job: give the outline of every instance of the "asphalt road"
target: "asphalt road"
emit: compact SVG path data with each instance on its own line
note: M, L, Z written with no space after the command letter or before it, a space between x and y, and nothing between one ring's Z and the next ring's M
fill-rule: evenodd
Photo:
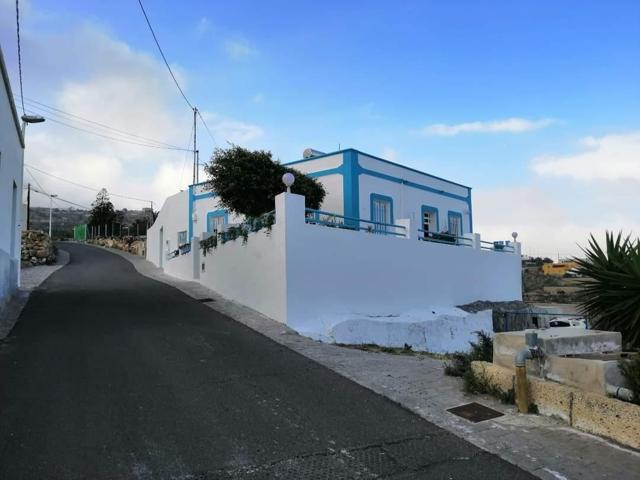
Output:
M101 249L71 244L63 246L71 253L71 262L48 279L32 295L11 335L0 344L0 479L177 479L258 478L326 479L343 478L516 479L535 478L504 461L481 450L409 412L398 405L281 346L169 286L139 275L127 260Z

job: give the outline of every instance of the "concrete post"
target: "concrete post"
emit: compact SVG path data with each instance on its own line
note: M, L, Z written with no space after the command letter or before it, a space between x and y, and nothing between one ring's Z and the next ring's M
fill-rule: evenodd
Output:
M406 239L418 239L418 233L417 229L414 229L414 221L410 218L404 218L402 219L397 219L394 223L400 226L404 226L406 230L398 229L398 233L406 233Z
M471 246L473 249L477 249L477 250L481 249L481 239L480 234L476 233L468 233L470 234L465 234L464 237L469 239L470 241L466 243Z

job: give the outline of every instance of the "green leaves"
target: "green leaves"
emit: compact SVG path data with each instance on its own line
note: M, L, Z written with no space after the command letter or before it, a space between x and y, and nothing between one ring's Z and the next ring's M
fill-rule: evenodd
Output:
M585 259L574 258L578 264L577 273L585 277L582 287L580 310L589 315L595 328L605 330L620 331L626 344L635 349L640 348L640 239L632 240L630 235L625 237L620 233L615 235L611 232L606 232L605 244L601 247L592 234L589 240L589 247L584 249Z
M210 177L207 187L218 195L222 206L235 213L255 218L275 208L275 196L284 191L285 187L282 181L282 175L287 172L293 173L295 177L295 183L291 188L292 192L305 196L307 208L318 209L326 194L324 187L318 181L307 176L296 170L284 166L274 161L270 152L262 150L253 151L234 145L225 149L219 148L215 150L210 163L204 169Z

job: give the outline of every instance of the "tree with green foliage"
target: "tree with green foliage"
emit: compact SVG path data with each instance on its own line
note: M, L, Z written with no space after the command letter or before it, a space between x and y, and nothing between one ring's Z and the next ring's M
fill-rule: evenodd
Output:
M582 283L581 302L579 306L582 312L588 315L594 327L598 329L621 332L626 345L633 349L640 349L640 239L633 240L630 235L625 237L620 233L616 235L610 232L606 232L605 245L601 247L592 234L589 240L589 248L582 248L586 258L573 258L578 265L575 273L585 277Z
M111 222L115 222L117 215L113 205L109 198L108 191L103 187L98 193L95 200L92 204L92 209L90 210L89 221L89 225L96 226L102 226L107 225L109 229L111 226Z
M290 191L305 196L306 208L318 209L327 193L321 183L294 169L286 167L273 160L271 152L262 150L252 151L233 144L229 148L217 148L212 155L211 162L204 168L208 175L207 188L215 192L219 199L220 205L232 212L254 218L271 211L275 208L275 197L286 189L282 182L283 173L291 172L296 179Z

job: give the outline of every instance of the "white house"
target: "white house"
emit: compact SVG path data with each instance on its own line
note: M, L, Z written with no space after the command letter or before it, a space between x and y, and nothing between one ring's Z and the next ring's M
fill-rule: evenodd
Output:
M326 154L307 150L303 159L287 164L322 182L328 192L320 210L305 209L304 197L288 193L279 194L275 204L275 224L270 232L263 230L249 235L248 241L219 242L215 250L204 256L199 247L200 240L243 221L220 208L214 194L203 190L203 184L196 185L167 199L155 223L148 231L147 258L169 274L183 279L196 280L226 297L244 304L307 335L324 340L354 343L375 343L397 346L409 343L417 349L445 352L465 349L475 330L492 330L491 315L468 315L455 307L478 300L502 301L522 299L520 245L513 241L486 241L473 231L471 188L351 149Z
M8 75L1 48L0 51L0 67L2 79L2 88L0 88L0 308L6 302L19 285L21 241L20 243L23 173L23 164L24 142L21 126L14 102Z

